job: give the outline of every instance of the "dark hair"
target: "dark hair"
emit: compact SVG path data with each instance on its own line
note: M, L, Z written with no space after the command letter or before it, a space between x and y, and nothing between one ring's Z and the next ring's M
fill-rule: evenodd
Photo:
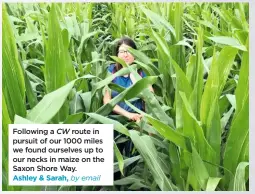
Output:
M116 47L115 53L116 57L118 55L119 47L123 44L127 45L134 49L137 49L137 47L135 43L131 38L127 37L123 37L117 42ZM121 68L120 64L117 63L116 65L117 71Z
M125 44L129 46L134 49L137 49L137 47L134 41L131 39L127 37L122 37L117 43L115 53L116 56L118 53L119 47L123 44Z

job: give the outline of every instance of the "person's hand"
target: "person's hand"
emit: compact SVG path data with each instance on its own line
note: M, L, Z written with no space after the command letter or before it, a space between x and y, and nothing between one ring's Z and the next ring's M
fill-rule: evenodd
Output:
M142 115L135 113L128 113L127 118L130 120L138 122L141 120L142 116Z

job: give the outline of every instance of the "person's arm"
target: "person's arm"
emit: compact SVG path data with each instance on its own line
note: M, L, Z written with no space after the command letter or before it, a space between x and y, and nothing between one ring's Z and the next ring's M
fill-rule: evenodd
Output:
M140 120L142 116L142 115L135 113L131 113L125 110L118 105L115 105L114 110L113 108L113 112L114 112L118 114L124 116L129 119L135 121L140 121ZM109 89L105 89L105 95L104 93L103 103L106 104L111 100L111 95L109 91L107 90Z
M137 82L133 74L131 72L130 74L130 78L133 84ZM150 91L154 93L154 90L150 84L149 89ZM139 76L140 76L140 75L139 74Z

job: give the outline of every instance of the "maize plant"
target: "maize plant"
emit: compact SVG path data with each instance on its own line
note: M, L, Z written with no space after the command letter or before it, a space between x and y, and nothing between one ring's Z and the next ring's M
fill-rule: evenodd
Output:
M2 184L3 190L14 191L42 190L53 191L131 191L249 191L249 22L249 3L173 3L165 2L163 3L5 3L2 7L2 45L2 135ZM8 186L8 124L20 124L32 123L41 124L114 124L114 130L121 134L114 139L115 164L113 173L121 173L120 178L114 180L114 186ZM129 49L135 57L135 65L124 67L116 73L120 76L133 71L134 66L141 68L147 75L144 79L134 72L138 81L126 90L112 83L114 76L107 73L107 67L119 60L112 56L116 41L123 36L128 36L134 39L139 49ZM132 122L119 115L112 115L113 106L122 101L144 117L139 123ZM107 104L103 104L104 88L114 89L120 93ZM133 106L129 101L137 97L144 99L147 111L142 111ZM134 149L127 153L119 150L117 144L132 140ZM153 85L154 93L149 92L148 85Z

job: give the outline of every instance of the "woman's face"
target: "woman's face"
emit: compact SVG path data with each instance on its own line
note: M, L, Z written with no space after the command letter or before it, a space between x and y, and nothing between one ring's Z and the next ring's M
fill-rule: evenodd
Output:
M118 53L118 57L122 59L126 62L126 64L130 65L131 64L134 62L134 58L132 54L128 52L128 51L127 49L131 47L125 44L122 44L119 48Z

